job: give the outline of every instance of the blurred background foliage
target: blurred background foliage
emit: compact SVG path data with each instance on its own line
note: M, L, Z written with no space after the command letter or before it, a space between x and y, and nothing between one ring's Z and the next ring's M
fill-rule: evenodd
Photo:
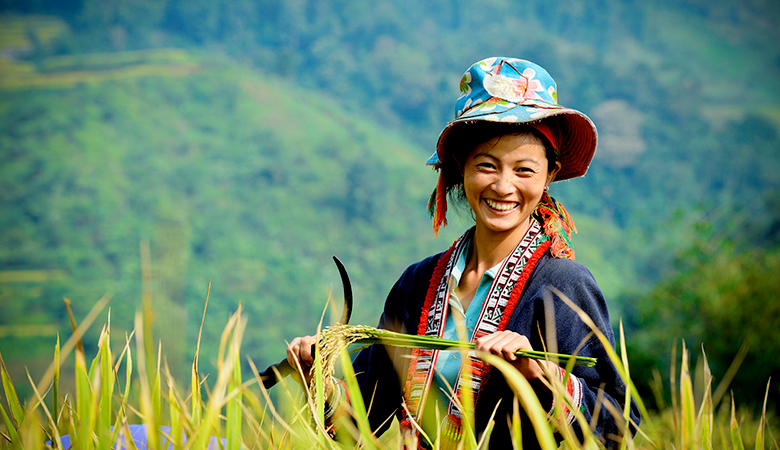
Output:
M0 13L0 347L15 380L28 368L34 376L49 362L55 334L70 334L63 296L72 299L79 318L105 293L112 293L111 318L116 336L129 332L141 300L140 242L150 241L157 329L174 375L187 372L210 279L211 290L201 355L215 355L224 322L241 301L250 320L243 348L260 367L284 356L284 340L315 330L330 290L340 304L340 285L331 255L342 258L356 287L354 323L375 324L387 291L406 265L444 249L470 222L466 214L433 240L425 205L436 176L423 166L452 110L461 73L473 62L492 55L524 57L547 68L559 84L560 102L590 114L601 131L599 149L587 177L553 185L553 193L570 210L580 230L574 241L577 258L591 269L609 300L615 327L621 319L627 331L635 381L649 392L654 367L666 374L671 346L682 338L694 350L703 344L717 381L722 379L744 342L749 350L732 384L740 403L759 405L770 374L780 373L778 321L780 305L780 137L780 8L774 1L575 0L568 2L482 0L389 1L319 0L1 0ZM780 384L769 388L772 408L780 408ZM97 329L85 343L94 345Z

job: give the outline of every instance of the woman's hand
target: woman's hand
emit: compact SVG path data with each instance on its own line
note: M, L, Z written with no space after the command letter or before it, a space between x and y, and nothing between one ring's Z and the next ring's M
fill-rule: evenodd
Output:
M489 353L500 357L509 362L528 380L534 380L544 377L545 375L542 365L546 365L550 373L555 373L558 369L556 365L549 361L537 360L525 357L515 356L515 352L519 350L533 350L529 340L524 336L512 331L497 331L499 332L484 336L476 340L475 345L476 352L480 352Z
M314 363L313 346L318 338L315 336L296 337L287 347L287 360L300 376L299 370L299 366L303 373L306 386L310 385L311 377L312 379L311 369Z

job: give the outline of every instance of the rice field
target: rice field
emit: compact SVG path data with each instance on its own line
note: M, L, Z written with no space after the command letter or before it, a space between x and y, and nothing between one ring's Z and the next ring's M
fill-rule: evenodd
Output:
M239 308L226 323L220 342L216 373L204 374L199 367L200 337L195 346L190 380L173 379L150 332L151 303L147 297L135 318L135 332L119 340L111 334L110 311L101 330L96 355L85 355L80 337L100 315L108 300L102 298L78 326L73 319L74 331L67 341L54 343L52 364L41 379L11 380L0 352L0 365L5 402L0 402L0 449L102 449L106 448L193 449L359 449L404 449L397 425L381 436L373 435L368 425L366 407L359 396L346 345L339 345L338 333L331 333L328 345L333 356L316 365L313 383L307 391L288 379L267 392L258 376L243 380L241 346L246 320ZM671 405L659 411L648 412L632 385L621 328L620 353L610 348L610 356L642 410L642 422L635 436L625 433L621 449L708 449L731 448L778 449L776 418L768 417L765 409L759 417L735 407L737 400L730 398L719 408L713 394L713 380L705 361L700 376L692 376L689 351L683 344L678 366L669 374L673 383ZM520 407L532 423L542 449L569 448L603 448L580 413L578 417L585 434L581 443L565 420L556 420L560 409L550 421L528 382L504 361L487 355L486 360L504 373L517 398L513 426L519 431ZM328 437L323 420L325 380L334 369L340 370L353 399L349 405L342 404L352 420L342 419L338 442ZM64 393L60 386L61 368L67 359L75 360L75 390ZM138 433L140 424L143 431L160 430L160 439L149 439L146 445L137 445L130 435ZM471 431L464 434L463 449L479 449L486 439ZM27 382L35 393L31 398L19 399L15 387ZM563 385L551 382L555 398L565 401ZM703 386L694 386L694 380L701 380ZM259 373L250 358L253 373Z

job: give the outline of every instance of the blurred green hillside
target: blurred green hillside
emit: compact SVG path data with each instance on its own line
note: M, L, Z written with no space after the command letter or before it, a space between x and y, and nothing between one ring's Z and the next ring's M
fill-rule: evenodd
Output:
M185 0L116 2L39 0L0 3L0 335L4 357L18 380L27 365L34 373L49 354L55 332L68 335L69 325L62 298L71 298L80 318L108 291L115 333L130 329L141 298L141 244L150 242L157 327L174 373L186 368L211 279L204 344L216 348L224 319L241 301L250 320L243 347L261 365L282 358L285 339L314 331L332 286L337 305L341 294L332 254L344 260L356 288L355 323L375 324L386 292L406 265L447 248L470 222L466 214L433 240L425 205L436 178L423 164L451 113L461 72L470 64L491 54L524 57L545 66L559 83L559 100L592 116L600 131L599 149L586 177L553 185L553 193L571 212L580 231L573 241L578 260L590 268L609 300L614 323L623 318L635 353L650 380L652 367L663 365L674 339L686 338L691 349L703 341L728 339L704 325L723 322L719 315L741 304L773 312L780 301L772 285L762 285L761 295L739 288L773 276L750 261L776 261L780 239L780 30L780 7L770 2L573 1L568 3L441 0L423 3L404 0L368 2ZM731 328L760 331L727 337L762 343L772 351L776 333L747 313ZM762 379L780 368L776 362L761 360L742 383L747 403L763 398ZM740 347L707 341L708 348L721 348L712 367L720 380ZM703 298L731 306L700 311ZM727 284L714 283L726 266L732 273ZM658 320L665 313L684 321Z

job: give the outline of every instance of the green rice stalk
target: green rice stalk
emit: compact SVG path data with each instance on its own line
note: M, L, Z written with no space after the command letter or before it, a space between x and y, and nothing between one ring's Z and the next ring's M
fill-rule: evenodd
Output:
M706 354L702 347L703 367L703 375L704 388L702 402L698 415L697 422L697 437L700 437L701 448L711 450L712 448L712 431L713 413L711 387L712 385L712 375L707 361Z
M733 393L732 391L731 404L731 411L730 426L732 446L733 450L744 450L744 446L739 429L738 423L736 419L734 398L733 397Z
M139 357L139 374L142 379L141 385L142 391L141 395L142 411L145 417L144 421L151 430L159 430L160 421L161 390L160 385L160 351L155 356L153 343L154 339L153 326L155 319L153 308L152 286L153 278L150 242L144 238L140 243L142 293L141 320L136 317L136 330L141 330L137 337L143 337L136 342L144 342L144 345L139 345L138 349ZM149 439L149 449L154 450L160 450L160 439ZM152 373L149 366L155 359L157 362L156 371Z
M162 342L158 340L158 343L155 375L152 393L152 405L154 409L154 416L158 422L157 423L158 426L161 424L162 412L162 382L161 369L162 347ZM154 429L158 429L159 427L155 427Z
M138 369L140 385L139 399L141 416L150 431L159 429L158 419L154 406L151 376L148 369L149 359L148 359L151 352L147 351L147 340L151 338L151 335L147 334L148 328L145 324L146 318L139 310L135 317L136 343L138 358ZM159 439L149 439L148 445L151 450L160 450L160 444Z
M680 375L680 388L681 412L681 426L679 448L684 449L692 449L695 445L694 435L695 429L695 410L692 383L689 370L689 354L683 341L682 354L682 359Z
M672 346L671 353L670 380L671 401L672 405L673 433L675 436L679 436L680 423L679 410L677 391L677 385L676 368L677 360L676 356L677 350L677 343L676 339Z
M122 429L121 422L124 417L126 420L126 407L130 392L132 369L132 358L130 348L129 348L132 337L132 332L131 335L126 337L125 346L117 361L114 371L115 375L118 371L122 360L126 360L126 382L125 389L120 399L119 410L114 422L114 428L111 434L110 442L115 443Z
M367 346L375 344L412 348L443 350L470 350L475 348L474 343L443 339L427 336L410 335L362 325L336 325L324 329L321 334L321 340L318 348L320 357L323 361L323 377L332 376L334 363L339 353L340 342L347 346L357 343ZM584 357L537 351L531 351L519 350L516 355L540 360L553 359L574 359L578 365L594 366L596 362L595 358Z
M74 447L85 450L89 450L93 448L93 442L91 433L94 427L92 420L94 414L92 388L89 375L86 368L84 358L79 358L77 351L76 366L76 419L77 423L71 435L71 439L74 443Z
M626 379L630 379L630 370L629 368L627 351L625 343L625 337L622 319L619 322L620 345L621 347L622 361ZM625 402L623 408L623 422L626 426L625 431L628 431L628 424L630 420L631 397L632 398L631 390L626 389ZM631 433L627 432L624 432L622 441L621 439L620 449L624 450L630 440Z
M54 365L55 369L52 388L52 413L54 417L52 433L57 431L59 420L59 389L60 367L60 343L59 334L58 332L55 346Z
M376 448L379 444L375 436L370 429L368 417L368 411L362 397L360 389L352 366L352 362L346 350L347 346L342 343L338 356L344 376L347 390L349 392L351 416L355 418L361 442L368 448ZM341 396L341 407L346 407L346 400L344 395Z
M18 432L17 427L6 411L1 402L0 403L0 413L2 416L3 422L9 435L11 447L14 450L19 450L23 448ZM6 368L2 359L2 355L0 353L0 372L2 375L4 388L6 395L6 400L11 402L8 388L5 387L5 380L8 379L10 381ZM12 389L13 389L13 385L9 383Z
M521 417L519 411L519 407L520 407L518 398L515 396L513 399L512 420L511 424L512 442L514 450L522 450L522 430Z
M237 393L227 401L226 424L227 450L239 450L242 434L242 413L241 409L242 393L242 383L240 357L240 343L235 340L231 341L230 349L233 356L233 370L228 385L228 391ZM239 321L241 320L241 306L240 303L236 314Z
M99 414L97 424L98 427L97 432L99 439L99 448L109 448L114 444L110 439L110 428L112 424L112 406L114 382L113 361L110 346L110 312L109 310L108 322L107 326L99 342L101 380L100 385Z
M237 348L241 342L247 319L240 317L240 313L234 313L229 319L220 341L217 378L208 401L204 407L201 423L194 423L193 435L188 438L188 447L198 449L207 447L209 439L213 435L219 438L221 434L219 424L221 410L236 392L227 393L227 388L234 369L235 359L239 358L234 351L226 351L226 349ZM228 343L233 343L229 347Z
M13 428L17 430L21 425L24 415L24 409L19 401L18 396L9 375L1 353L0 354L0 375L2 378L3 387L13 422L13 427L8 427L9 429Z

